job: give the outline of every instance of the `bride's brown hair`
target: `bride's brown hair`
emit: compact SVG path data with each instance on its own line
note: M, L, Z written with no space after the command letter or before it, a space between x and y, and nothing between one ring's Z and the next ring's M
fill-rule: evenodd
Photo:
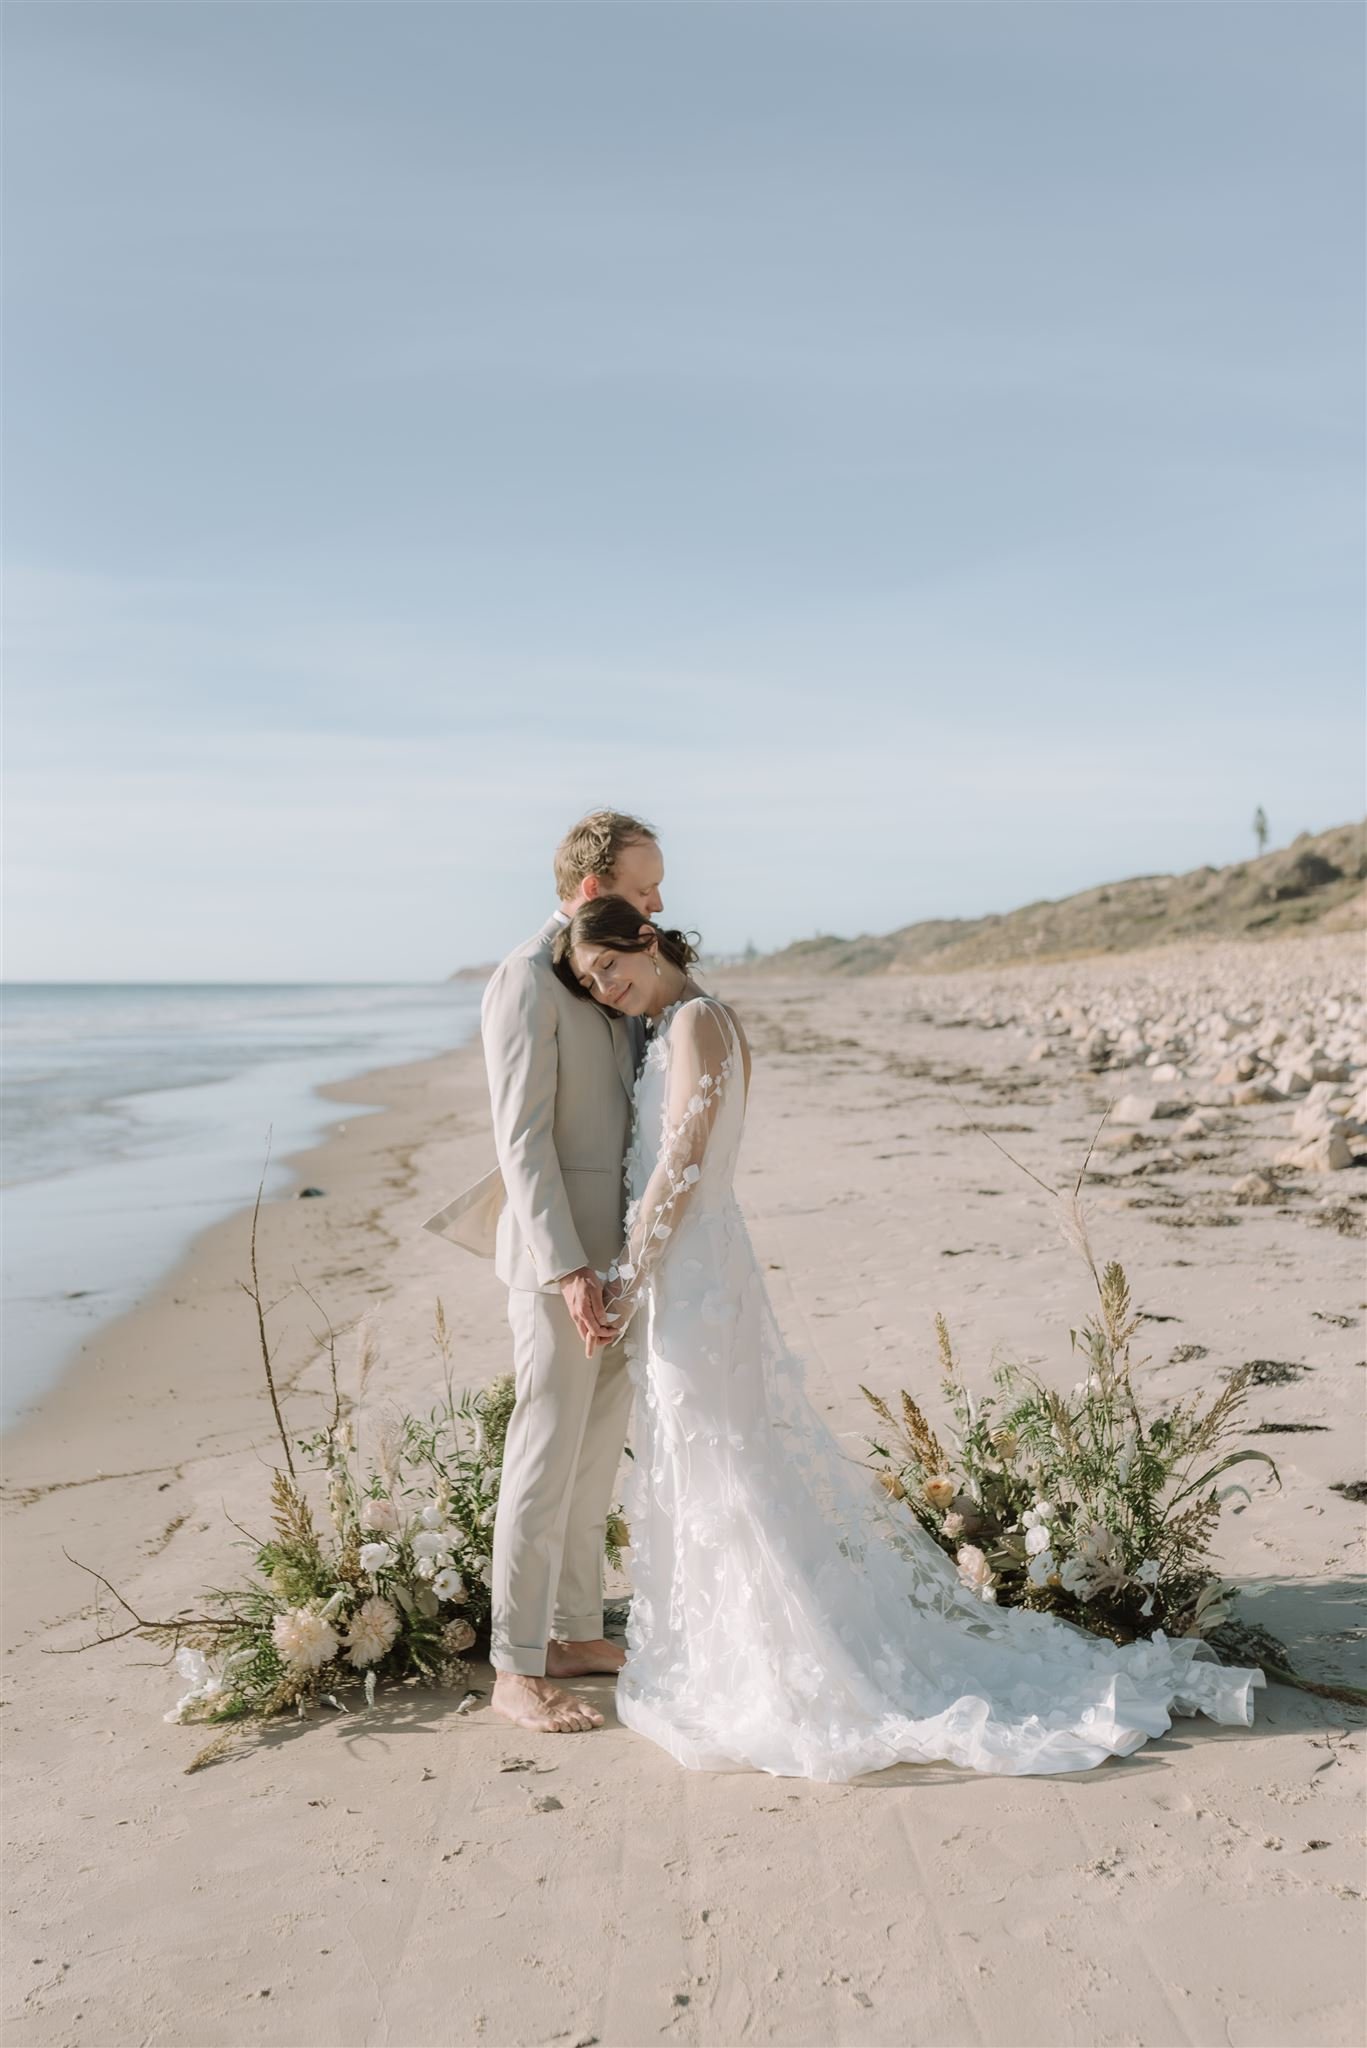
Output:
M567 927L560 933L553 951L553 965L558 976L575 994L589 1000L594 999L573 972L569 955L575 946L585 944L610 947L619 952L639 954L647 951L653 933L661 955L684 972L701 957L690 936L682 930L660 927L624 898L608 895L586 900L573 914Z

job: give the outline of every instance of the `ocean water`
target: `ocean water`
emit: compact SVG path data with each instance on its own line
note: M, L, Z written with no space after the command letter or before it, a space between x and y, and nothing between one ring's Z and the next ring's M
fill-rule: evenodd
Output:
M41 1397L94 1326L132 1305L172 1266L195 1232L253 1201L271 1136L267 1192L288 1183L287 1157L367 1109L323 1101L316 1089L380 1066L419 1059L467 1042L477 1031L480 987L464 981L427 985L181 985L6 984L0 994L4 1357L0 1386L0 1426L9 1426Z

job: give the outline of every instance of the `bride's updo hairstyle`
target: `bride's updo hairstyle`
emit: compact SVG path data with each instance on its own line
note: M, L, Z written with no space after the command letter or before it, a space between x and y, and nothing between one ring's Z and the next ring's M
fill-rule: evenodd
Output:
M554 945L553 964L558 977L577 995L589 1001L595 1000L574 973L569 957L574 947L581 945L609 947L618 952L640 954L648 951L649 939L642 936L643 926L657 938L660 955L685 972L701 957L688 934L680 930L660 927L623 897L601 896L585 901L574 913Z

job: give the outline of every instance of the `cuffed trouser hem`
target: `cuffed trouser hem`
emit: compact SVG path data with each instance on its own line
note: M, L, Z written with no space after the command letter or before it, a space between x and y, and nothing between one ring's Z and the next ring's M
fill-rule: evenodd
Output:
M546 1673L546 1650L544 1646L538 1649L503 1645L492 1645L490 1659L493 1670L529 1676L544 1677Z
M592 1614L567 1618L556 1617L553 1627L553 1635L561 1640L584 1642L603 1639L603 1614L601 1608Z

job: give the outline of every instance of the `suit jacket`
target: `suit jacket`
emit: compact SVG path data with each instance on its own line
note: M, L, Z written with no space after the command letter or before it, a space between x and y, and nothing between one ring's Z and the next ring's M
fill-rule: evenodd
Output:
M497 1275L510 1287L552 1292L560 1276L584 1265L605 1269L617 1255L623 1242L624 1162L637 1064L645 1035L639 1021L613 1018L597 1004L570 992L554 973L551 953L562 922L552 917L537 935L509 955L491 977L482 1000L481 1024L498 1166L427 1221L424 1227L484 1256L494 1255Z

